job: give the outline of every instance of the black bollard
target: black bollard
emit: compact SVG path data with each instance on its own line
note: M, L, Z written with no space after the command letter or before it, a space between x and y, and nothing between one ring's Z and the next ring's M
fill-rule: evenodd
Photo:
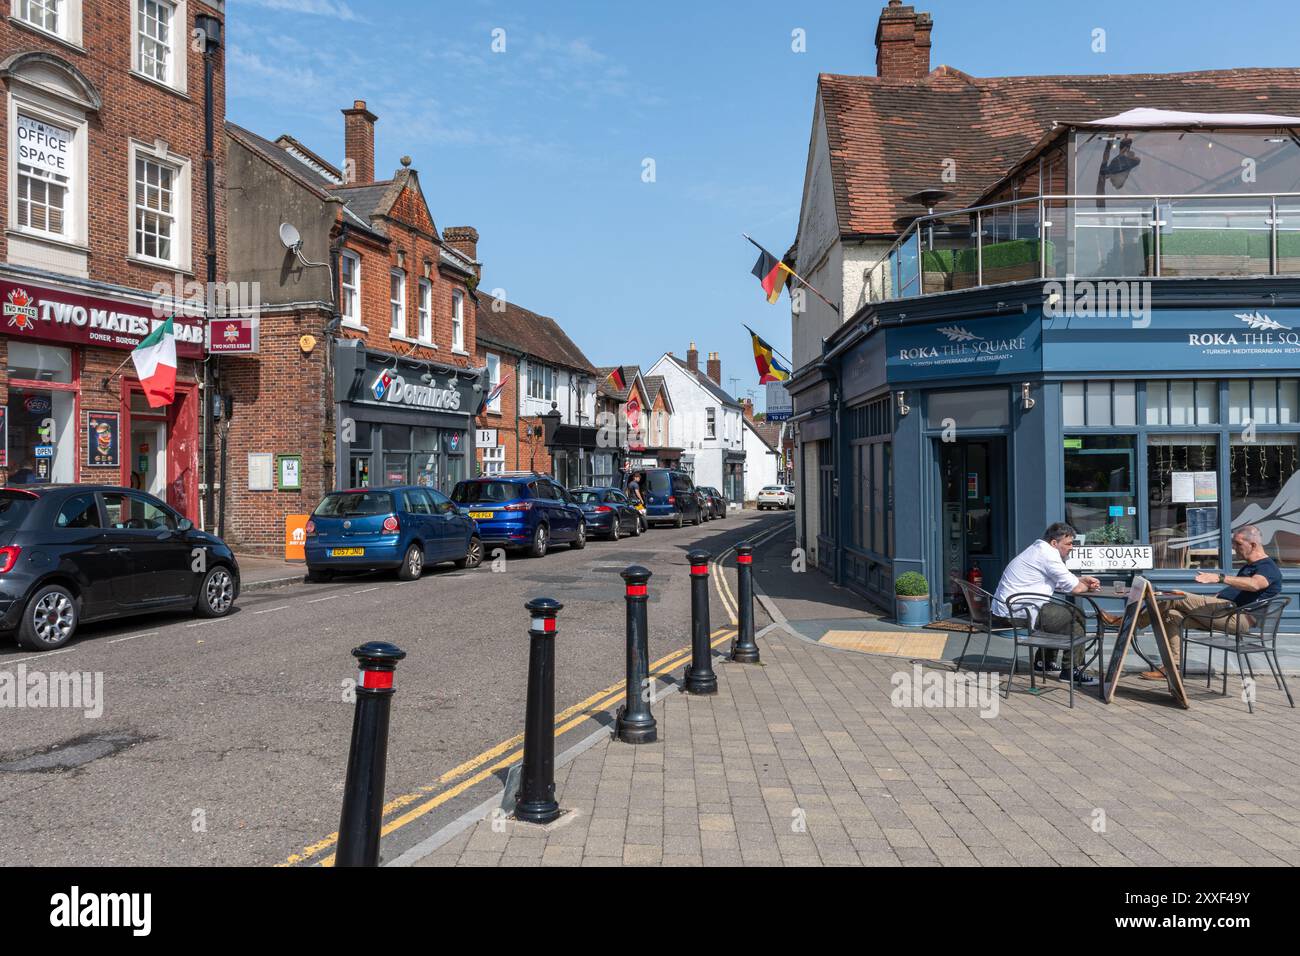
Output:
M554 766L554 697L555 655L554 638L557 632L557 615L564 605L550 598L536 598L525 605L531 615L529 663L522 770L519 790L516 795L515 816L518 820L540 824L549 823L560 816L560 808L555 799Z
M351 653L360 661L360 672L356 689L356 704L347 769L335 866L342 867L378 866L390 711L394 688L395 664L407 655L391 643L371 642L354 649Z
M647 613L648 590L647 583L652 573L642 566L630 566L620 573L626 584L626 701L616 715L615 738L631 744L651 743L657 739L657 726L649 703L649 663Z
M738 623L738 632L736 640L733 644L730 659L735 662L751 664L760 662L759 646L755 642L753 612L752 555L752 546L747 543L737 545Z
M692 634L692 661L685 671L683 688L688 693L702 695L717 693L717 679L712 667L711 633L709 609L709 554L701 550L693 550L686 556L690 565L691 587Z

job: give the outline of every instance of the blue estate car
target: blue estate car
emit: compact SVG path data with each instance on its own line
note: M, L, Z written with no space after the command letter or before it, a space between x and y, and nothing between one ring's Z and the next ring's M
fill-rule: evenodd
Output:
M645 520L639 511L628 500L622 492L614 487L573 487L570 492L584 513L589 534L605 535L616 542L624 534L635 536L642 534Z
M586 546L587 524L582 510L567 490L548 476L532 472L503 472L458 482L450 496L454 503L467 511L477 524L483 543L487 545L497 544L509 548L524 548L533 557L543 556L552 543L568 543L576 550Z
M396 569L402 581L419 578L426 564L454 561L461 568L475 568L482 562L483 542L473 519L441 493L431 488L412 486L351 489L329 493L315 509L306 527L305 553L310 580L328 580L335 572Z

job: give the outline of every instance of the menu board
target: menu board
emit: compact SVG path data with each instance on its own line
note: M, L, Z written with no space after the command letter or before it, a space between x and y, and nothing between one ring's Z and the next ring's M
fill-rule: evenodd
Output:
M1127 654L1135 638L1139 617L1144 609L1148 612L1148 616L1161 658L1169 688L1177 703L1185 709L1190 706L1180 674L1172 664L1172 653L1168 637L1155 595L1148 580L1139 575L1134 580L1126 600L1125 611L1113 650L1104 675L1101 690L1101 698L1108 704L1113 699Z
M88 411L87 416L87 448L86 465L90 467L120 467L120 445L119 412L110 412Z

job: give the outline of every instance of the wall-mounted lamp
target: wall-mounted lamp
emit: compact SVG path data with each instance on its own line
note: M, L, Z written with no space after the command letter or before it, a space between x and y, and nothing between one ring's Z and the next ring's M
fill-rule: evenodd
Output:
M906 404L905 399L906 395L905 391L898 391L896 394L896 403L898 412L900 416L905 416L911 411L910 407Z
M1030 397L1030 382L1024 382L1021 386L1021 395L1022 407L1025 411L1032 410L1035 405L1035 400Z

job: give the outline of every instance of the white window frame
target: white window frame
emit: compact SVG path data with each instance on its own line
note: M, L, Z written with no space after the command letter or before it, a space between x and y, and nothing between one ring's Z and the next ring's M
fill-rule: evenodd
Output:
M52 98L31 92L22 83L11 83L7 110L8 138L8 229L26 237L87 249L88 196L87 123L84 112L71 108ZM18 224L18 168L16 139L19 112L38 120L70 129L73 134L71 169L64 209L64 233L53 233Z
M555 393L555 370L549 366L534 362L528 362L528 398L538 401L553 401ZM537 386L536 390L538 394L534 394L534 382Z
M418 288L417 314L418 324L418 338L420 342L429 345L433 345L432 320L432 284L429 279L420 278Z
M452 290L452 336L451 345L453 352L464 352L464 294L459 290Z
M187 0L133 0L130 17L131 27L132 74L149 82L183 93L187 92L187 54L190 38L190 25ZM166 77L161 79L145 70L141 55L140 12L146 4L169 8L171 12L169 39L170 46Z
M193 251L193 224L191 204L191 163L188 158L172 153L164 143L147 144L131 140L128 151L128 201L129 209L128 258L133 261L151 265L163 265L185 272L191 271ZM138 208L136 202L136 172L138 158L171 167L173 171L173 216L174 228L171 242L172 254L167 258L157 258L137 252L136 245L137 218Z
M407 338L406 300L406 273L400 269L391 269L390 274L390 338ZM395 299L392 286L394 279L398 283L397 294Z
M78 47L82 45L82 0L11 0L10 9L13 20L24 27L31 29ZM56 11L56 30L51 30L22 15L22 11L30 11L29 3L38 2L43 6L53 3Z
M489 394L501 382L501 368L500 357L493 353L486 353L485 357L488 374L488 386ZM487 412L500 414L502 409L502 396L498 395L492 402L488 404Z
M717 437L716 418L717 409L711 406L706 408L706 439L715 440Z
M495 474L504 471L505 457L505 448L502 444L496 447L479 449L482 453L482 475Z
M340 310L341 324L348 327L365 330L361 320L361 257L355 253L348 250L342 250L340 258ZM343 262L351 263L353 281L350 286L347 282ZM347 309L348 292L352 293L353 308L351 312Z

